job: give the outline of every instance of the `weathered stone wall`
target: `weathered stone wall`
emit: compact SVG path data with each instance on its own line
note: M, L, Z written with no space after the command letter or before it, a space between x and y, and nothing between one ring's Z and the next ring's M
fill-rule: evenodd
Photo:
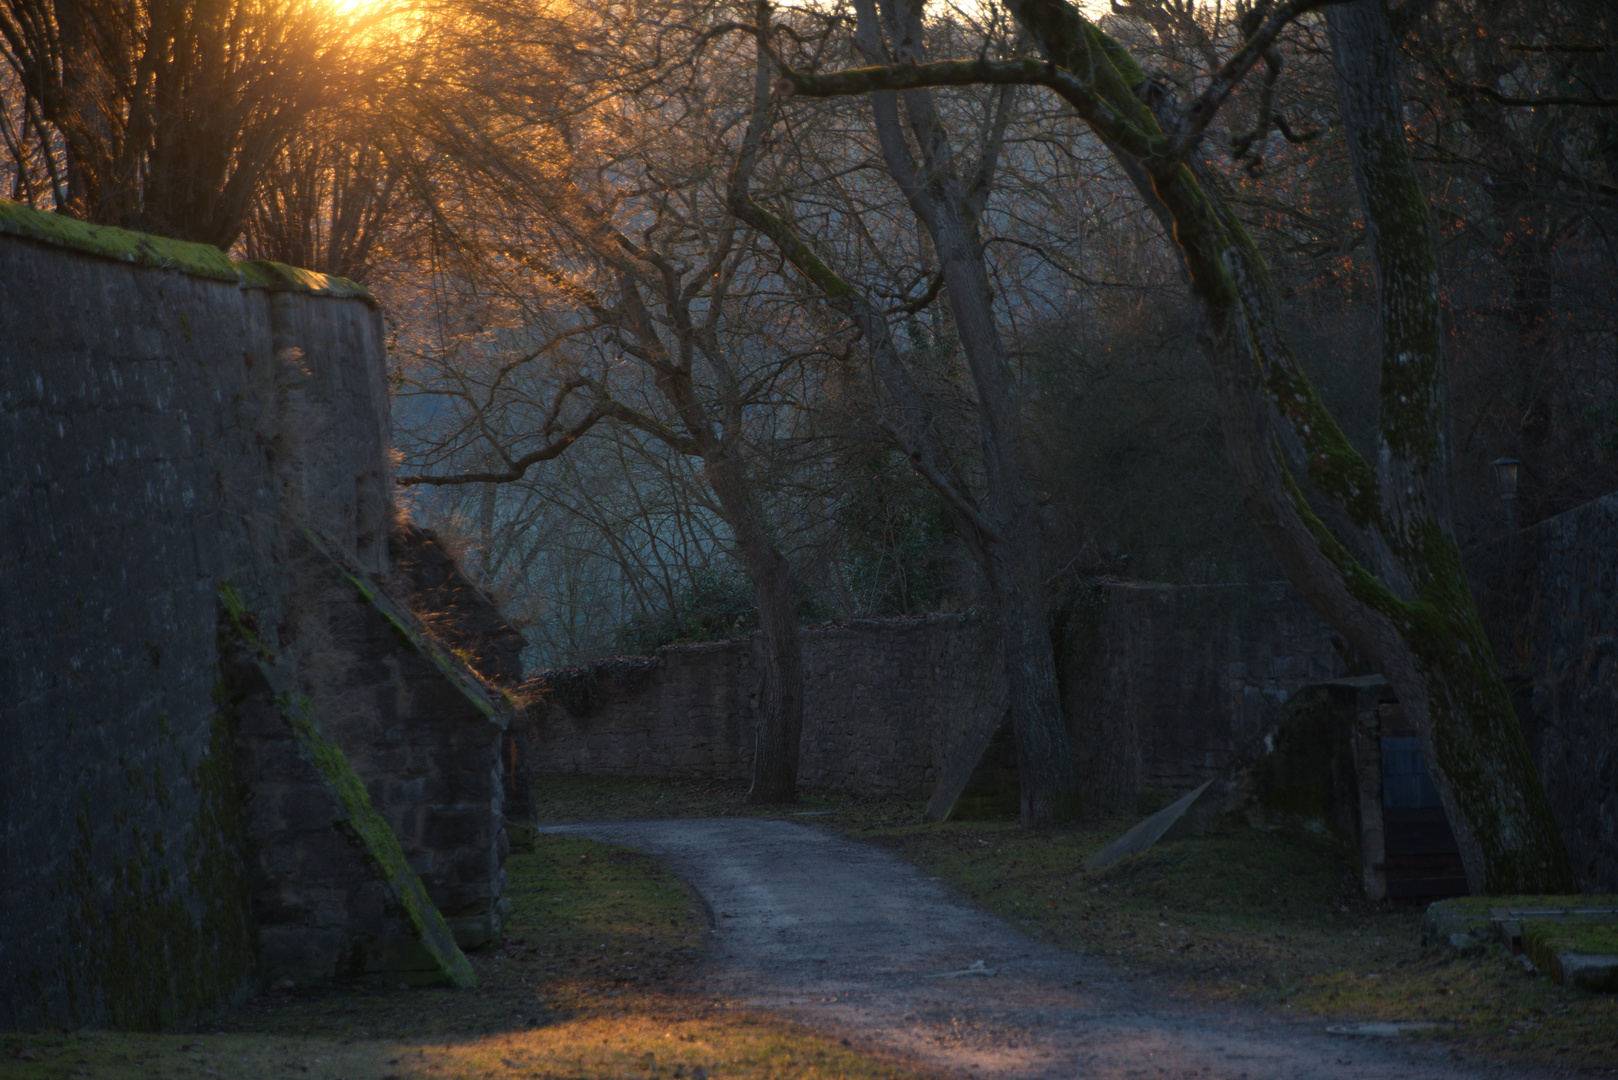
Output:
M249 866L249 899L257 947L257 976L265 981L303 985L378 972L414 983L472 985L476 980L454 936L409 863L393 831L375 808L340 748L321 730L308 697L300 692L292 660L278 649L274 629L262 627L244 606L227 611L221 656L237 779L247 796L239 812L239 831Z
M392 714L409 740L475 742L479 766L447 803L478 802L484 819L469 833L426 821L404 853L340 750L302 702L328 689L313 666L256 708L225 655L234 632L222 616L220 585L228 583L285 665L313 651L295 635L300 583L288 556L303 525L327 537L380 591L392 508L381 317L352 285L269 264L233 264L216 250L36 214L0 199L0 741L0 1029L59 1023L159 1027L229 1004L272 968L306 977L371 970L419 972L423 953L390 945L406 927L444 979L469 976L452 938L434 946L408 898L424 892L405 857L425 865L449 851L459 862L438 884L476 893L456 914L495 920L503 852L496 767L500 723L445 711L444 687L469 677L444 656L402 662L395 654L421 651L389 637L366 658L408 672L391 684L404 698ZM401 762L386 778L405 794L442 763ZM332 941L345 942L341 959L323 954Z
M813 788L924 796L936 781L947 754L974 716L1000 658L993 626L979 617L934 615L922 618L858 620L808 628L803 632L806 686L799 782ZM738 780L750 776L760 666L752 639L664 648L653 658L616 658L580 668L545 673L536 685L540 702L532 707L535 770L600 775L705 777Z
M1063 653L1064 702L1095 809L1134 808L1143 791L1183 792L1213 776L1243 739L1262 729L1295 688L1344 673L1329 630L1287 584L1175 588L1111 582L1089 592L1071 621ZM800 782L808 787L925 797L997 677L1000 655L993 626L979 617L935 615L920 619L877 619L805 629L806 687ZM536 770L606 775L691 776L739 779L749 776L758 679L753 640L665 648L654 658L620 658L542 675L533 726Z
M464 573L433 531L407 522L399 524L390 534L391 581L398 596L421 618L428 632L461 658L488 683L514 697L524 681L523 653L528 643L505 618L494 599ZM532 801L533 771L528 757L530 738L527 713L513 701L500 749L505 815L511 827L526 833L531 828L534 807Z
M1348 673L1334 633L1289 583L1187 586L1116 582L1104 584L1079 603L1061 658L1063 702L1086 783L1089 805L1095 809L1134 812L1143 795L1179 796L1213 777L1243 743L1266 728L1295 689Z
M274 405L263 410L266 426L261 438L270 455L281 487L277 505L284 521L310 524L355 559L366 573L379 576L388 573L388 535L394 519L391 465L391 427L384 331L379 310L371 305L354 302L340 303L296 292L267 293L274 363Z
M272 354L267 294L184 274L153 271L0 237L0 572L0 710L3 714L0 797L4 860L0 868L0 1029L41 1022L157 1025L229 999L247 986L254 958L244 873L230 818L235 786L215 738L217 582L228 578L254 594L276 595L267 557L274 544L277 481L255 436Z
M464 949L482 947L498 937L503 919L504 859L509 848L504 834L500 738L508 713L467 667L424 633L410 612L343 555L301 537L292 543L287 569L292 582L282 628L291 646L299 679L325 732L338 744L368 790L371 803L391 827L426 890Z
M1599 891L1618 891L1618 495L1611 495L1522 531L1513 542L1500 542L1474 559L1480 606L1514 695L1519 715L1582 886Z

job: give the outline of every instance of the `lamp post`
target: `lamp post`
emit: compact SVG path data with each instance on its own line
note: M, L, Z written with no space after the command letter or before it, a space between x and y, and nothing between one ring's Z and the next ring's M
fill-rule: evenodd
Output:
M1498 494L1504 504L1509 534L1514 535L1516 530L1515 517L1515 498L1517 489L1520 463L1516 458L1502 457L1491 463L1495 476Z

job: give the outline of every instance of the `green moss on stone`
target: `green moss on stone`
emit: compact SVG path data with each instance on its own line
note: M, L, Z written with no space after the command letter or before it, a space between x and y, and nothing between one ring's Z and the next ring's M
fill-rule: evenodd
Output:
M59 213L40 212L15 201L0 198L0 234L11 235L112 260L180 272L214 280L237 283L241 287L298 292L335 298L355 298L376 305L373 295L353 281L267 261L235 261L214 246L170 239L116 227L90 224ZM192 335L191 328L182 315L182 328L188 341Z
M301 694L281 693L277 698L281 713L296 734L300 744L320 772L326 787L345 809L347 827L375 861L395 893L421 943L437 963L449 984L460 987L477 986L476 976L443 919L408 862L393 830L375 809L364 786L348 764L340 748L318 729L309 700Z
M1523 923L1523 933L1525 946L1537 965L1540 959L1535 953L1536 949L1548 954L1567 952L1618 955L1618 922L1587 921L1583 920L1547 921L1534 920Z
M227 255L214 246L163 238L120 228L89 224L61 214L40 212L12 200L0 199L0 232L109 259L182 272L211 279L235 282L241 280L236 267Z
M1445 945L1454 934L1465 934L1482 939L1492 937L1491 912L1497 909L1564 909L1618 904L1618 898L1570 894L1552 895L1509 895L1464 897L1435 902L1429 906L1423 918L1423 942L1429 945Z
M337 298L358 298L374 303L374 298L366 289L349 279L319 273L268 260L235 262L244 286L279 291L293 291Z
M371 603L388 622L403 644L431 660L443 676L475 707L488 718L504 726L497 711L481 683L464 663L452 658L452 654L426 639L395 613L379 603L376 595L365 587L354 574L346 574L363 599Z
M1609 902L1618 903L1610 898L1577 894L1558 894L1554 895L1512 895L1465 897L1440 901L1430 905L1429 911L1445 911L1454 913L1459 916L1481 918L1486 922L1491 911L1498 908L1521 909L1571 908Z
M235 780L232 729L222 713L212 721L209 751L188 777L198 800L186 831L183 856L186 880L177 889L169 864L169 847L160 828L148 831L117 818L113 824L116 848L129 854L106 861L97 858L91 792L81 789L76 842L58 879L56 893L68 913L62 974L72 1020L85 1023L104 1015L117 1028L159 1030L223 1006L248 983L256 947L247 894L244 859L239 845L241 793Z
M447 650L422 634L396 610L390 600L368 586L355 568L351 566L309 528L305 527L300 530L307 541L330 560L347 579L361 598L383 616L404 646L430 659L444 677L478 710L498 726L505 727L507 723L495 705L496 699L476 673Z
M444 920L408 862L393 830L375 809L362 782L349 765L340 748L321 731L308 698L294 691L289 674L281 667L277 655L257 633L257 622L232 585L224 581L217 588L232 627L252 652L256 664L275 692L279 712L320 774L324 785L343 809L347 827L387 881L419 941L439 967L445 982L458 987L476 986L476 976Z

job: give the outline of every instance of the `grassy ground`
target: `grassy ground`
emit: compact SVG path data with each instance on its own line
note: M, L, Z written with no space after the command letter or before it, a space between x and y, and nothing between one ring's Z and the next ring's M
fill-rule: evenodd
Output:
M793 1077L909 1080L915 1073L789 1024L725 1009L684 982L684 971L704 948L708 920L685 887L650 858L611 846L568 838L542 837L533 853L514 853L507 862L509 894L516 905L500 946L471 955L482 985L476 990L414 989L380 986L268 994L191 1034L0 1034L0 1075L19 1080L54 1078L344 1078L352 1080L542 1077L687 1080Z
M1310 837L1248 830L1161 845L1097 873L1083 871L1082 862L1134 822L1106 821L1045 833L1025 833L1010 819L923 824L920 802L807 796L795 806L765 809L746 806L736 785L547 777L540 787L542 814L552 820L761 814L818 825L889 848L1035 936L1151 976L1179 995L1244 1002L1285 1013L1320 1016L1324 1022L1411 1021L1437 1024L1424 1037L1448 1040L1458 1052L1618 1074L1618 997L1566 990L1545 979L1526 976L1499 952L1460 960L1421 948L1418 910L1365 903L1350 853Z

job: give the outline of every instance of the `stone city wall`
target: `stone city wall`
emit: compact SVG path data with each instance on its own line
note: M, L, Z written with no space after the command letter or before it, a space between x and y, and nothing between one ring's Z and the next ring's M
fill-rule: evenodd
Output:
M1214 773L1244 736L1263 727L1294 689L1344 672L1329 630L1286 584L1179 588L1115 582L1095 586L1071 617L1062 656L1064 703L1095 808L1134 808L1144 791L1187 791ZM999 650L992 622L975 615L933 615L922 618L870 619L804 629L806 686L800 782L807 787L925 798L998 674ZM535 770L602 775L746 778L749 774L758 679L753 640L667 647L652 658L617 658L545 674L537 680L541 702L531 707Z
M0 990L0 1029L53 1024L156 1027L227 1006L272 973L298 981L392 969L454 981L469 974L453 940L404 917L423 887L415 869L458 904L456 929L486 938L497 926L503 832L485 819L468 825L468 805L487 819L500 812L498 740L510 710L483 700L468 670L414 629L384 634L392 503L383 329L375 305L355 285L271 264L234 263L215 249L59 219L0 200L0 616ZM421 825L403 848L370 803L402 822L394 790L433 780L438 766L404 752L357 775L309 702L343 691L307 660L336 635L355 677L396 698L389 735L402 746L470 744L444 808L455 828ZM307 526L347 568L304 573L297 546ZM359 596L372 629L356 638L342 624ZM444 928L430 901L415 915ZM283 673L268 690L253 670Z
M974 616L932 615L918 618L856 620L807 628L803 633L805 664L805 713L799 777L805 787L921 796L936 782L946 752L975 715L998 661L998 640L989 622ZM653 658L611 658L582 667L544 673L530 686L541 700L530 706L535 771L615 776L686 777L743 780L750 775L760 673L753 639L665 647Z
M215 704L219 580L257 594L275 592L268 558L275 530L276 478L255 436L262 430L257 403L273 383L268 296L232 282L159 271L0 236L0 597L0 706L7 752L0 756L0 817L4 830L4 864L0 868L0 1029L40 1022L158 1025L235 996L250 984L254 931L245 902L247 872L229 826L236 802Z
M1267 728L1296 689L1348 673L1335 633L1289 583L1183 586L1113 581L1099 586L1076 605L1061 661L1064 706L1092 808L1133 813L1144 796L1157 800L1186 793L1216 775L1242 743Z
M427 632L471 666L484 680L499 690L516 693L524 681L523 653L528 643L505 618L494 598L462 571L433 531L404 522L390 534L389 553L392 563L390 578L396 593L422 621ZM512 841L530 839L534 808L532 800L533 776L528 756L529 738L526 713L516 708L501 738L500 756L506 821L525 836Z

